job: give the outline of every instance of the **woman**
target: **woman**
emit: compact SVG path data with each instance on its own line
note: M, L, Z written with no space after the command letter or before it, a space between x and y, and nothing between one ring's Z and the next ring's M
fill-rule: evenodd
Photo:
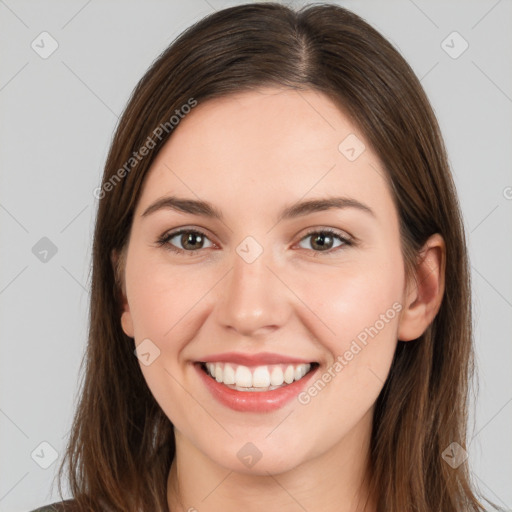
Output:
M83 389L61 474L68 463L73 500L55 506L60 510L200 510L440 511L484 510L471 487L465 454L468 385L472 370L471 305L467 256L460 211L438 125L420 83L398 52L376 31L351 12L333 5L310 6L298 12L272 3L234 7L217 12L188 29L157 60L136 87L114 137L101 187L95 192L99 205L94 241L90 328Z

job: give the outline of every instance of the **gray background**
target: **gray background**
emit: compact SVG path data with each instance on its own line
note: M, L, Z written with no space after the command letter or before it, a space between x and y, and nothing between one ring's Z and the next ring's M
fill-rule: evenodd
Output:
M114 127L133 87L155 57L188 25L214 10L243 2L206 0L188 1L30 1L0 0L0 165L0 224L1 228L0 303L1 348L0 363L0 511L25 511L57 499L56 490L50 495L50 486L65 444L76 399L79 366L86 340L92 230L97 201L91 193L98 184ZM480 388L470 428L469 457L475 481L488 496L506 509L512 509L512 342L512 177L511 168L512 116L512 1L355 1L340 2L368 20L398 47L421 79L438 116L446 142L465 218L472 266L476 343ZM46 30L59 45L53 54L43 59L39 53L50 51L52 42L48 36L38 36ZM49 443L57 452L59 460L52 463L52 449L41 442Z

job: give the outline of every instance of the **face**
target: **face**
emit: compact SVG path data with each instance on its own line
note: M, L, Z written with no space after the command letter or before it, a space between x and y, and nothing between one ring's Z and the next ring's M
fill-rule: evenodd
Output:
M405 283L397 213L380 163L361 133L327 97L317 92L269 88L200 103L180 124L156 158L145 180L133 219L124 268L126 300L122 317L123 328L139 348L141 370L153 395L175 427L178 448L187 445L208 462L234 471L260 474L284 472L329 453L346 450L369 437L373 407L389 371L398 336Z

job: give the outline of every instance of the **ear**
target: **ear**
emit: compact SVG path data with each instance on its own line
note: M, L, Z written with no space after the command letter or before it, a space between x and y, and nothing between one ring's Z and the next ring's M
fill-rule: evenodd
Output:
M434 319L440 308L444 294L445 280L445 266L446 252L444 240L440 234L434 234L426 242L420 252L414 275L408 280L404 300L404 306L398 328L398 340L403 341L408 341L416 339L422 335Z
M121 326L126 335L133 338L134 334L133 323L126 294L125 277L126 251L127 253L126 247L120 253L114 249L111 253L111 261L113 268L122 308L121 319Z

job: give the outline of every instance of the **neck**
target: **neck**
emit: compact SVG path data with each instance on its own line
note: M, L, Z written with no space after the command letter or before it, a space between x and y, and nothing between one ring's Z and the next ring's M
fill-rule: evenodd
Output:
M356 428L328 451L285 472L278 474L257 475L238 472L221 466L201 452L176 430L176 453L168 478L168 502L170 512L211 512L215 511L234 512L242 509L248 512L296 512L300 510L321 510L325 512L376 512L376 506L368 491L369 445L371 429L371 413Z

